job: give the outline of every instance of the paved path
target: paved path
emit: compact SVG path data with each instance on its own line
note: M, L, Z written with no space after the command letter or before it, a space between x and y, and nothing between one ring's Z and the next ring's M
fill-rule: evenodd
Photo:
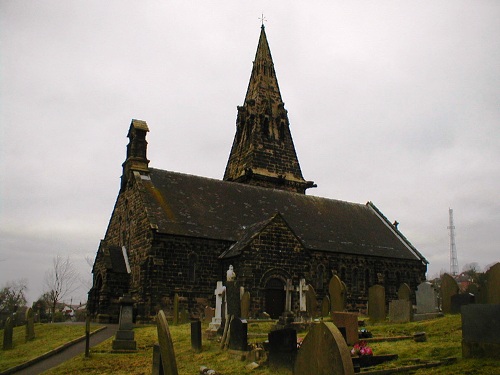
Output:
M74 357L85 352L85 340L83 340L50 357L24 369L14 373L16 375L36 375L69 360ZM107 328L95 334L90 336L90 348L115 335L119 325L113 324L108 324Z

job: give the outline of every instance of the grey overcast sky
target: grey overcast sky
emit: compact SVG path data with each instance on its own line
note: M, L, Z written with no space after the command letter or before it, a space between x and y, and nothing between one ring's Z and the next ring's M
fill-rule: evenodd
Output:
M429 261L428 277L449 269L448 207L454 209L459 267L473 261L484 267L500 260L500 1L421 0L395 1L167 1L81 0L49 1L1 0L0 13L0 286L13 279L28 278L30 301L43 293L42 279L55 255L70 256L85 279L90 280L90 267L84 258L93 258L104 234L117 196L131 118L148 121L148 156L152 167L221 179L235 132L236 106L243 103L260 31L259 17L264 13L266 30L303 175L319 185L308 194L360 203L371 201L392 221L400 222L399 228ZM84 287L73 295L73 303L86 300Z

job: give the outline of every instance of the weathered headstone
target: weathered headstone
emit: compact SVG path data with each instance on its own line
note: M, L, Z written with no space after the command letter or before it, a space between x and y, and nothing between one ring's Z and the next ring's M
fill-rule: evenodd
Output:
M340 279L337 275L333 275L329 283L329 290L331 307L331 311L344 311L345 307L345 298L344 294L345 292L345 288L342 283Z
M500 263L497 263L491 267L486 273L486 280L487 285L486 292L486 300L488 304L500 304Z
M306 293L309 288L307 284L305 279L301 279L298 287L297 290L299 293L299 305L300 311L307 311L307 306Z
M462 322L462 357L469 358L483 357L500 359L500 304L470 304L462 306L461 310Z
M398 290L398 299L401 300L408 300L408 302L411 298L411 288L406 283L402 283L404 284L401 284Z
M244 292L241 298L241 316L243 319L247 319L249 318L250 310L250 303L251 301L250 294L247 290L246 292Z
M447 314L451 314L451 297L456 294L458 294L459 288L457 283L453 277L446 273L441 276L441 308L443 313Z
M240 289L236 282L237 281L226 281L226 290L227 312L228 315L232 315L236 317L240 317L241 315Z
M119 299L120 306L119 327L116 333L115 338L112 343L113 350L136 350L137 348L136 341L134 340L133 321L133 305L135 301L129 295L125 295Z
M368 295L368 314L371 321L381 321L385 320L386 316L385 292L385 288L380 285L374 285L369 288Z
M297 352L297 333L295 329L287 328L271 331L268 335L269 347L269 364L273 367L282 367L293 368L293 366Z
M316 296L316 293L312 285L308 285L308 288L306 292L306 308L307 312L310 317L315 318L318 316L318 304Z
M225 295L226 287L224 286L222 281L218 281L217 286L214 292L215 297L216 295L215 310L215 315L212 319L212 321L209 325L209 330L215 331L219 329L221 325L222 321L222 317L223 299Z
M294 367L294 375L328 375L333 374L354 375L354 368L349 349L344 339L339 331L332 322L328 322L317 323L312 325L298 352Z
M176 292L174 296L173 313L173 325L175 325L179 324L179 296Z
M203 319L205 323L211 323L215 315L215 309L209 306L205 306L203 315L204 317L204 319Z
M230 332L229 345L229 349L233 350L244 351L248 351L248 330L247 321L241 319L235 316L230 323Z
M331 317L332 321L338 329L342 332L341 328L345 328L345 340L348 345L353 345L359 341L358 334L358 313L340 312L332 312Z
M193 350L197 352L201 352L202 348L202 342L201 325L201 321L197 320L191 322L191 345Z
M419 314L436 313L438 310L437 294L435 289L433 285L429 282L426 281L419 284L416 292L417 312Z
M159 310L157 317L157 327L158 337L160 349L160 357L164 375L178 375L178 372L176 363L176 359L174 350L172 340L168 326L167 320L163 311L164 310Z
M394 323L406 323L412 321L412 305L411 301L404 299L400 299L398 300L394 300L389 303L389 322Z
M4 328L3 345L3 350L8 350L13 348L13 322L11 317L8 317L5 322Z
M35 339L34 318L34 313L32 308L28 308L25 315L26 321L26 332L25 339L26 341L30 341Z
M473 294L467 293L463 293L465 294L456 294L451 297L451 313L454 314L459 314L462 306L475 303L475 297Z
M321 308L321 316L325 317L330 315L330 300L328 296L326 294L322 301Z
M287 279L284 287L285 293L285 312L293 311L292 310L291 304L292 300L292 293L294 290L293 284L291 279Z

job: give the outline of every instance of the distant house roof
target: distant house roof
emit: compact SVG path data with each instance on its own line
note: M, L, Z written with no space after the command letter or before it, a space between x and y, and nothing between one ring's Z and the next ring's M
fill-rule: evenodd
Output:
M151 225L160 233L231 241L236 243L249 235L248 229L262 224L278 213L282 216L307 249L322 251L407 259L426 260L411 244L381 213L373 204L360 204L253 186L150 168L150 175L141 175L135 171L136 180L141 191Z

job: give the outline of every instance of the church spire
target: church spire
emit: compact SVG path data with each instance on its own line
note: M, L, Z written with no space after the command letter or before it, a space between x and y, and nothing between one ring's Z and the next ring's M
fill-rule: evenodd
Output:
M282 100L264 25L262 25L260 36L252 71L243 107L238 105L238 113L236 123L236 133L223 180L296 192L304 194L306 189L315 186L313 181L304 181L291 135L287 113Z

